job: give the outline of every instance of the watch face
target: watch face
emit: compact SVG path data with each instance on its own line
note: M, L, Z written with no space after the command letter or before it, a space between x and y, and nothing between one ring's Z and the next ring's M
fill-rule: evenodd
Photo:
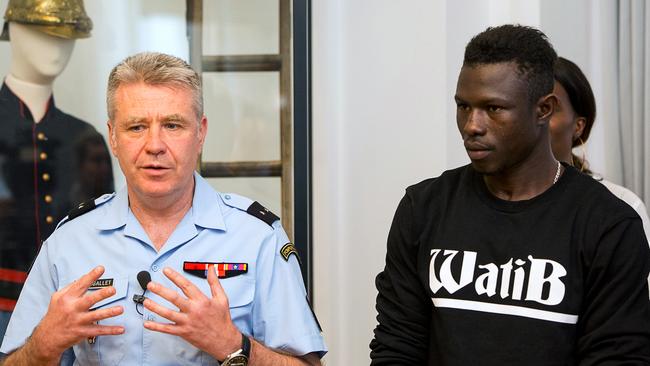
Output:
M228 360L221 365L224 366L247 366L248 364L248 358L244 355L236 355Z

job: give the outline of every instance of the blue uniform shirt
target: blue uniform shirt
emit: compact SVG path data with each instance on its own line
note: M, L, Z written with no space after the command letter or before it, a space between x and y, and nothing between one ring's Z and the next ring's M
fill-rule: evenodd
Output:
M136 276L142 270L149 271L153 281L183 293L161 273L164 267L171 267L198 286L208 296L212 296L206 279L183 271L184 262L234 263L247 265L248 272L220 280L229 300L232 320L239 329L269 347L297 355L313 352L324 354L326 349L319 327L310 309L296 255L282 256L281 249L289 241L278 220L271 225L245 212L253 201L233 194L221 194L213 190L204 179L195 173L195 188L192 206L158 253L129 207L127 189L96 199L97 208L60 226L44 244L29 275L11 320L0 351L8 353L23 345L46 312L52 293L64 287L98 265L106 267L101 279L112 279L117 294L96 304L93 309L118 305L124 306L124 314L99 322L108 325L123 325L126 333L115 336L99 336L93 344L84 340L63 354L61 364L102 365L130 364L153 365L218 365L217 361L179 337L147 330L142 326L145 320L169 322L139 305L137 309L132 297L143 293ZM173 305L148 290L145 295L162 305L174 309Z

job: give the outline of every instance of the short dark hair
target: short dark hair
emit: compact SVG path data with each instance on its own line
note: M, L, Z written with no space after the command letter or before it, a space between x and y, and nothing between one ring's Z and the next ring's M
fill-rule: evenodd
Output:
M554 84L553 69L557 56L555 51L544 33L534 28L526 26L509 24L496 27L490 27L472 38L466 47L464 57L463 66L473 66L509 62L515 62L521 74L526 78L529 85L528 92L529 100L533 103L543 96L552 93Z
M558 57L554 69L554 75L555 79L564 89L567 93L572 107L578 116L585 118L585 125L580 138L573 141L572 147L577 146L587 141L596 117L596 104L594 94L587 78L579 67L571 61L562 57Z

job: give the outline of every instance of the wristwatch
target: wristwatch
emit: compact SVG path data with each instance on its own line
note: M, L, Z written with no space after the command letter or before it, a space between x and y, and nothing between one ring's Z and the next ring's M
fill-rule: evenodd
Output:
M221 362L221 366L248 366L248 360L250 355L251 343L247 336L242 334L242 348L236 351L229 355Z

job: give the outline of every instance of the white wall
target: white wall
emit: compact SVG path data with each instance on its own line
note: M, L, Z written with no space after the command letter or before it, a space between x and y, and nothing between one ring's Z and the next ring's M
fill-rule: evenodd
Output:
M330 352L325 358L329 365L369 365L369 345L376 322L374 278L383 267L387 234L395 208L406 186L468 162L455 122L454 92L465 46L469 39L490 25L518 23L539 27L548 34L559 54L574 59L589 70L593 48L588 0L577 0L573 3L559 0L532 1L502 0L458 0L448 1L412 0L407 2L386 0L331 0L312 2L313 38L314 248L314 281L315 309L322 324ZM589 149L600 152L603 146L592 142Z
M608 122L617 119L618 111L615 105L607 102L618 97L615 83L616 65L610 62L610 57L603 57L608 53L613 52L612 48L616 43L617 32L613 23L609 18L618 11L616 2L604 0L546 0L541 3L541 29L546 33L559 55L571 60L579 66L588 78L595 94L597 109L596 119L585 149L578 148L573 152L580 156L585 155L590 165L592 171L602 174L610 180L621 184L622 178L620 145L610 142L619 140L619 132L615 123Z
M446 61L439 51L439 45L444 45L445 4L419 0L411 6L390 0L374 1L336 1L313 1L313 51L314 235L315 307L323 326L330 352L328 363L332 365L368 365L368 347L375 318L373 278L382 267L384 255L383 248L393 212L406 186L442 171L446 165L446 130L449 125L441 113L450 102L445 97L445 89L437 86L446 84Z

